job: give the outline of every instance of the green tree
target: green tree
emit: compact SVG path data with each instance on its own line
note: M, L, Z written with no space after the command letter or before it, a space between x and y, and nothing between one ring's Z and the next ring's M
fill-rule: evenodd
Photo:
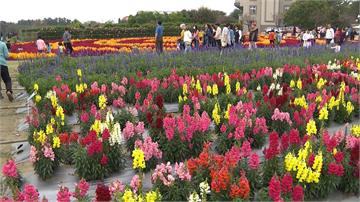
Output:
M355 22L356 17L358 14L359 5L360 1L340 0L309 1L303 0L299 0L292 4L289 10L285 13L284 18L285 24L290 25L298 26L302 28L309 29L313 28L317 26L329 24L342 27L347 26Z

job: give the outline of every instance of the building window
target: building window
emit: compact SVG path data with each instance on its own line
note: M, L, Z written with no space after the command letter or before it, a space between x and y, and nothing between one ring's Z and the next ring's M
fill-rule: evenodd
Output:
M285 7L284 5L284 10L285 12L289 10L290 8L290 6L286 5Z
M256 15L256 11L257 9L255 5L251 5L250 7L249 5L249 11L250 15Z

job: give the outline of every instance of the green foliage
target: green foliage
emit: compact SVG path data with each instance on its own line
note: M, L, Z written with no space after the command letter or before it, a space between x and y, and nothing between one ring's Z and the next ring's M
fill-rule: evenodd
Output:
M56 168L59 166L59 162L57 158L55 157L54 161L50 159L45 157L42 153L39 155L37 155L39 159L34 163L34 170L37 175L43 180L44 180L48 179L52 177L54 173ZM40 152L39 150L38 152Z
M346 0L336 1L324 0L326 1L297 1L292 4L289 10L285 13L284 20L287 25L292 25L307 29L312 29L318 26L330 24L343 27L348 26L355 22L356 17L357 19L359 5L360 1L355 1L351 2ZM321 14L318 12L321 11Z
M158 189L161 194L163 202L164 201L187 201L192 189L191 188L191 183L187 181L183 181L177 178L171 186L167 186L165 185L160 181L155 182L154 185L154 189Z

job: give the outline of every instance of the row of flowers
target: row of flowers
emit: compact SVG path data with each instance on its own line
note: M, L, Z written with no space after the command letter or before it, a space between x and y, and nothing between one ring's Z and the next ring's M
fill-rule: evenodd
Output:
M72 43L74 50L73 56L94 55L100 55L112 53L128 53L136 51L144 52L153 51L155 48L155 39L152 37L133 37L131 38L109 39L76 39L72 41ZM54 40L50 40L49 43L51 47L51 53L38 53L36 46L34 42L26 42L16 43L11 46L10 55L10 59L14 60L31 59L43 57L55 57L58 53L58 41ZM174 36L172 37L168 36L163 39L164 50L169 51L175 51L177 47L177 41L179 37ZM281 46L298 46L300 42L298 39L292 38L284 38L280 43ZM269 39L265 36L260 36L257 45L260 47L265 47L270 45ZM249 42L244 42L244 47L248 46Z
M297 200L323 198L336 188L346 192L358 193L359 183L359 125L352 125L349 135L340 130L334 135L329 135L325 128L333 121L344 123L358 118L360 101L358 89L360 64L359 59L349 58L335 63L314 65L303 68L287 65L279 69L264 68L243 74L239 72L232 74L220 73L211 75L207 74L195 76L178 76L175 71L169 77L162 79L148 79L139 73L136 78L123 77L118 83L113 83L109 86L97 83L87 84L80 68L75 73L78 79L72 90L61 77L57 77L57 84L45 95L40 93L41 86L34 84L36 106L28 120L31 125L29 139L31 146L31 160L34 164L35 172L43 179L50 178L60 164L72 164L78 177L89 180L102 179L125 166L127 151L132 153L133 167L142 179L142 173L155 169L152 176L160 170L162 174L155 174L161 181L153 183L164 200L195 200L206 197L210 200L255 199L255 192L259 200ZM163 99L173 94L179 98L179 107L181 114L166 113ZM175 168L181 165L188 170L189 176L184 171L177 175L181 179L177 185L172 183L176 177L170 175L172 166L163 162L173 163ZM77 115L79 127L75 128L68 124L67 118L69 114ZM211 194L202 194L198 186L204 182L209 182ZM263 148L264 159L254 149ZM264 148L266 140L270 143Z

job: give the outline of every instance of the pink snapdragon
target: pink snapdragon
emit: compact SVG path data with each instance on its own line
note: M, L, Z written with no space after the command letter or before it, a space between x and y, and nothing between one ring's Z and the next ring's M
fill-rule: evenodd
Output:
M62 202L70 202L71 193L67 187L61 186L60 189L57 194L57 201Z
M249 168L254 170L259 168L260 162L259 156L255 153L253 153L249 156L248 160L248 164Z
M44 155L44 157L51 159L53 162L55 159L55 155L53 151L51 146L49 145L45 145L42 150L42 151Z
M37 156L37 151L36 147L35 147L32 145L31 144L30 151L30 160L33 164L34 163L39 159Z
M189 181L191 180L191 176L188 170L183 162L179 163L175 163L175 172L180 179L184 181Z
M357 138L351 135L347 135L349 136L346 136L346 148L348 149L352 149L356 147L356 146L360 144L360 138Z
M125 125L125 128L123 130L124 137L126 140L132 138L130 137L134 136L135 132L134 129L135 131L134 127L133 123L132 123L128 121L127 121Z
M80 116L80 118L81 122L86 123L89 121L89 114L87 112L83 112Z
M172 168L170 164L170 162L169 162L166 164L162 163L157 165L152 175L152 182L157 182L155 181L159 180L166 186L168 186L172 185L175 180L175 179L172 175Z
M123 192L125 190L125 186L121 181L117 180L113 182L112 182L109 187L110 192L113 196L113 194L119 192Z
M23 192L21 195L24 199L26 201L38 201L39 199L39 194L35 186L34 186L30 184L25 184Z
M5 177L16 178L19 176L17 170L16 164L14 160L13 159L9 159L3 166L2 169L2 173Z
M85 197L90 187L89 183L84 179L82 179L76 184L75 185L75 192L72 194L75 198L80 199Z
M113 106L118 108L122 108L126 106L126 104L124 100L122 99L124 98L119 97L118 98L113 100Z
M256 117L255 122L255 127L253 129L253 133L255 134L259 134L261 132L263 134L264 134L268 133L268 129L266 123L266 119L263 117L260 118Z
M151 137L146 137L143 143L141 140L137 140L135 143L135 147L137 147L141 149L144 153L145 159L147 161L154 157L158 159L161 159L162 157L162 152L158 147L158 143L156 142L152 142L152 141Z
M144 126L144 122L138 122L137 126L135 128L135 133L140 134L144 133L145 131Z
M141 181L138 175L134 175L130 183L130 187L132 188L133 192L136 192L140 189L141 185Z
M291 127L292 123L292 122L290 118L290 114L287 112L281 112L277 107L274 111L274 113L271 118L275 121L278 120L282 122L282 121L286 121Z
M252 149L251 151L251 146L249 141L245 140L242 144L241 149L241 155L242 157L246 157L250 156Z

